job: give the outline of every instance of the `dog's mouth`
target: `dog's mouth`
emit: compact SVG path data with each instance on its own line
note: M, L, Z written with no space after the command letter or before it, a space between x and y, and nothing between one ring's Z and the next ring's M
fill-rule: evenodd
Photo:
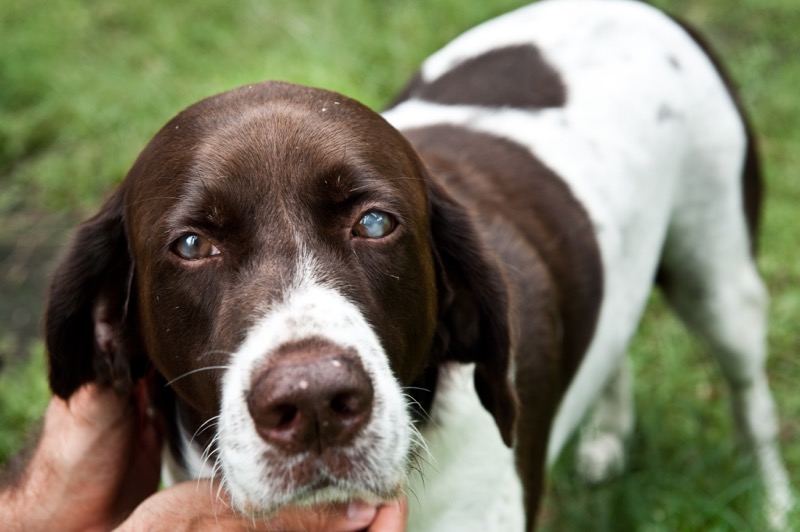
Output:
M354 473L358 470L358 465L348 452L340 449L325 449L318 453L307 453L303 456L287 459L287 470L285 474L289 480L287 488L305 491L312 491L333 486L347 485L353 482Z
M284 472L285 477L288 482L283 488L272 492L272 496L268 498L239 500L238 509L245 514L257 519L264 519L273 516L282 509L288 506L306 507L344 503L360 500L368 503L379 504L396 499L405 492L405 475L400 475L395 482L387 485L376 484L364 479L351 478L352 475L335 475L317 460L305 460ZM283 492L283 497L278 496L278 492ZM228 485L229 490L233 487Z
M263 461L272 465L266 468L260 468L254 464L254 469L261 469L260 478L251 478L249 486L242 485L237 478L223 476L223 483L239 511L256 519L269 518L286 506L299 506L303 507L351 502L357 500L377 504L394 500L405 492L408 474L405 470L391 471L385 470L377 474L368 474L364 467L364 460L369 460L369 450L357 450L350 448L330 448L315 452L308 452L301 455L276 457L272 452L262 456Z

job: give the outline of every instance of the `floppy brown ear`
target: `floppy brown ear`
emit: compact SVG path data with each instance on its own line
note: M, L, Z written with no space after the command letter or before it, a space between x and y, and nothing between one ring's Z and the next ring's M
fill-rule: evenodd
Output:
M474 384L482 404L493 416L505 443L511 446L517 411L517 398L509 376L510 350L508 294L499 269L482 242L466 210L446 193L437 183L428 180L432 247L437 265L437 282L439 286L439 316L438 333L442 359L475 364Z
M45 334L49 368L49 380L52 391L59 397L68 398L83 384L92 381L111 386L122 392L127 391L132 383L130 359L134 356L135 345L127 325L133 277L133 266L129 256L123 220L123 193L119 190L104 206L99 213L80 226L63 258L57 266L52 277L45 316Z

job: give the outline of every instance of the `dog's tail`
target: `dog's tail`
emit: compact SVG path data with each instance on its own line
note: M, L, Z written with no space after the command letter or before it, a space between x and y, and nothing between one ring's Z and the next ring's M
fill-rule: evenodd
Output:
M764 186L761 168L761 159L757 141L751 121L731 77L713 49L703 36L688 23L673 16L673 20L683 28L687 33L706 54L713 64L737 109L745 129L747 144L742 176L743 206L746 216L750 236L751 252L755 256L758 250L758 242L762 211L762 200L764 193Z

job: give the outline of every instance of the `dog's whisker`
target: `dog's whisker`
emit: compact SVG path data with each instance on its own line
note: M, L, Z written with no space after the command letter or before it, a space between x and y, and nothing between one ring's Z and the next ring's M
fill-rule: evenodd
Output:
M400 388L402 391L411 390L417 390L430 393L431 391L430 389L426 388L419 387L413 386L405 386Z
M427 440L418 433L416 434L412 434L410 437L411 442L415 445L415 450L418 449L423 451L427 454L429 459L433 460L433 456L430 450Z
M223 471L223 476L221 480L218 485L216 496L216 500L218 500L225 508L229 507L229 505L222 497L222 492L224 488L224 485L228 482L227 477Z
M201 372L213 370L224 370L229 369L230 365L221 365L217 366L208 366L191 370L184 373L174 378L167 382L164 386L166 387L170 386L177 381L184 378Z
M211 459L216 450L211 448L211 444L202 452L201 459L203 460L201 468L201 473L205 472L208 467L208 463Z
M424 461L430 465L435 459L430 449L428 442L420 432L415 429L414 430L411 436L411 440L415 445L414 451L421 450L425 452L428 458L428 459ZM421 456L417 455L419 458L423 458Z
M214 454L218 454L218 449L216 445L218 441L218 435L215 435L206 447L201 456L202 461L203 459L203 464L201 468L201 471L205 469L208 462ZM213 467L212 469L212 478L213 476Z
M419 402L412 396L408 394L404 393L403 396L408 400L410 405L416 405L417 409L420 413L424 415L426 421L432 423L430 424L436 425L436 423L429 413L425 410Z
M219 486L215 495L213 487L215 483L211 482L209 485L209 496L212 502L215 521L219 527L219 519L220 507L221 503L224 507L224 503L221 497L220 489L221 487L221 481L217 483ZM218 458L215 462L214 469L212 473L212 479L215 478L219 467L219 462Z
M192 436L190 440L190 444L194 442L195 438L204 431L217 425L220 417L219 413L218 415L213 416L200 425L197 429ZM216 439L217 435L213 438Z
M218 350L214 349L216 350L207 350L202 352L199 358L201 358L207 355L218 354L220 354L228 356L232 356L233 352L226 350Z

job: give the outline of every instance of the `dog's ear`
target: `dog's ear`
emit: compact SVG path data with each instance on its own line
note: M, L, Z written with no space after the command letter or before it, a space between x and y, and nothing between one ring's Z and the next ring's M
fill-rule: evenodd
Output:
M129 254L123 219L124 193L119 189L107 202L98 214L81 225L52 277L45 317L45 333L49 367L49 380L52 391L59 397L68 398L83 384L93 381L105 386L112 386L120 392L126 392L133 382L130 361L133 342L126 336L131 332L126 329L134 271Z
M454 360L465 363L475 363L474 385L482 404L493 416L505 443L511 446L517 411L517 397L510 379L510 346L508 294L499 269L482 242L465 208L454 200L435 182L428 180L428 192L433 253L435 258L439 293L438 356L439 360Z

